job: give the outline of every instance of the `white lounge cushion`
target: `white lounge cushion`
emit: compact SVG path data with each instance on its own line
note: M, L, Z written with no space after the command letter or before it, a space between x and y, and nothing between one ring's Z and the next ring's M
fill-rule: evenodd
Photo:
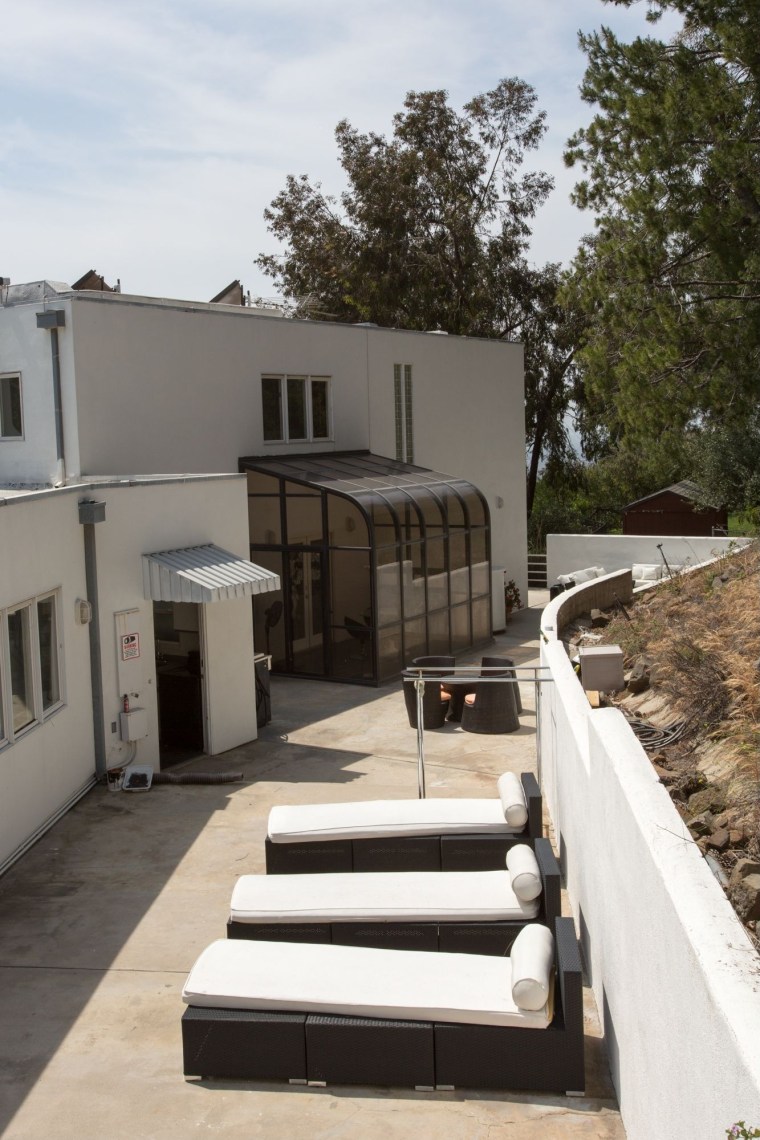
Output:
M604 575L606 572L604 567L590 566L572 572L568 574L560 574L557 579L560 584L567 586L582 584Z
M367 920L432 921L527 921L537 916L540 905L535 894L523 902L516 894L507 870L466 872L389 872L282 875L245 875L238 878L232 893L230 916L232 921L250 923L321 921L354 922Z
M520 1009L534 1011L544 1009L550 997L553 965L553 938L548 928L539 924L533 924L523 928L513 943L510 956L511 974L511 991L514 1002Z
M507 825L516 831L523 831L528 819L528 812L523 788L519 778L514 772L506 772L501 775L497 782L497 786Z
M542 1030L550 1023L549 1009L530 1011L519 1009L510 994L510 965L502 957L348 947L336 945L281 943L230 939L214 942L202 952L189 974L183 990L183 1001L189 1005L216 1008L294 1011L415 1020L434 1020L473 1024L518 1026Z
M517 844L507 852L506 863L511 882L512 888L517 898L525 904L537 899L540 895L542 890L542 881L539 867L533 850L527 844Z
M632 568L632 576L634 580L641 581L657 581L661 579L662 575L662 566L659 564L634 564Z
M524 825L514 826L507 824L500 798L480 799L436 798L362 801L354 802L298 805L277 805L271 809L268 824L269 839L276 843L374 837L413 836L448 834L503 833L507 834L521 832Z

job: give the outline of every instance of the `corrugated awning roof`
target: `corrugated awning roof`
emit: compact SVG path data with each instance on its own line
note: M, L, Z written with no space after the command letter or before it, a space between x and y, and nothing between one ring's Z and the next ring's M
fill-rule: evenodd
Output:
M204 603L261 594L280 589L281 583L278 575L243 558L212 544L159 552L143 556L143 587L146 600Z

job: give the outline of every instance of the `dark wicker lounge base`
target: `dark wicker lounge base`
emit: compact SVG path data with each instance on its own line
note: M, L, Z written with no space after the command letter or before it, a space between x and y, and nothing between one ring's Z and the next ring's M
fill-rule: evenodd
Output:
M423 1088L482 1088L551 1093L582 1092L585 1086L581 965L572 920L559 918L555 924L557 972L554 1020L546 1030L279 1012L267 1012L188 1007L182 1019L185 1076L252 1081L285 1080L298 1083L395 1086Z
M469 835L442 835L385 837L318 841L272 842L268 837L265 842L266 870L268 874L366 872L374 871L495 870L503 868L507 849L518 843L532 843L542 835L542 797L536 778L532 773L522 773L520 777L527 804L528 818L525 830L520 833L484 833Z
M507 955L515 939L526 923L519 921L454 921L450 922L422 921L407 922L364 919L358 922L303 921L255 923L227 920L227 938L308 943L328 943L344 945L491 955ZM552 929L561 912L561 887L559 866L547 839L535 839L534 849L542 880L541 908L534 921L543 923Z

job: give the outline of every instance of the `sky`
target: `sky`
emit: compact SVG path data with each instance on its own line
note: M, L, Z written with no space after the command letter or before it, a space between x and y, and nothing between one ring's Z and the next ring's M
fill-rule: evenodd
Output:
M576 34L606 25L626 40L651 32L641 0L631 10L594 0L271 0L0 0L0 275L17 284L44 278L71 283L92 268L128 293L207 301L235 278L254 296L273 297L274 285L253 264L258 254L281 249L266 227L264 211L291 174L303 174L337 195L344 185L334 137L335 124L346 117L358 131L391 135L393 117L408 92L445 88L455 109L509 75L532 83L548 122L547 134L527 165L553 174L556 188L535 220L531 257L536 263L571 260L581 236L593 228L593 220L570 204L569 195L581 172L564 168L562 153L568 137L593 114L577 93L586 64ZM661 23L654 34L667 36L669 25Z

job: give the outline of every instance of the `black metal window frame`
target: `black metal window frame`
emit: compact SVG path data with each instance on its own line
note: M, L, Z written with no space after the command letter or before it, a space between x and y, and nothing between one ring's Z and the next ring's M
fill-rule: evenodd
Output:
M329 609L332 595L332 551L365 549L369 556L370 625L372 677L338 676L334 667L331 636L325 636L322 647L324 673L297 675L372 684L382 683L395 673L381 676L380 633L397 628L400 633L402 666L410 652L406 644L408 620L424 619L426 644L431 644L431 617L447 613L448 653L452 647L451 610L467 607L468 646L490 641L491 583L490 517L487 502L478 488L461 477L448 476L363 452L300 456L250 457L239 460L240 470L259 473L278 481L281 543L250 543L252 557L263 551L279 552L286 571L288 554L297 551L319 551L322 561L321 621L323 631L346 628ZM301 485L311 498L318 491L321 496L321 541L311 546L289 543L286 484ZM331 543L328 523L330 494L344 500L360 511L367 529L368 546ZM395 551L394 562L399 566L398 617L380 624L378 608L378 551L391 548ZM421 614L407 614L403 578L404 548L419 544L424 585L424 606ZM467 576L467 601L452 606L451 535L464 533ZM429 540L440 537L443 542L446 603L430 608L430 583ZM288 574L283 572L283 594L286 671L294 672L291 613L291 585ZM472 539L474 531L481 532L485 540L486 589L474 593ZM371 509L373 502L381 504L394 523L394 542L380 541ZM475 639L473 606L479 599L487 599L489 619L487 639ZM441 530L432 535L418 496L421 488L430 496L441 517ZM400 501L416 516L420 537L412 540L398 510ZM452 527L446 495L458 503L464 523L459 527ZM467 495L474 495L480 503L483 522L474 522ZM249 492L249 499L272 498L274 493L260 494Z

